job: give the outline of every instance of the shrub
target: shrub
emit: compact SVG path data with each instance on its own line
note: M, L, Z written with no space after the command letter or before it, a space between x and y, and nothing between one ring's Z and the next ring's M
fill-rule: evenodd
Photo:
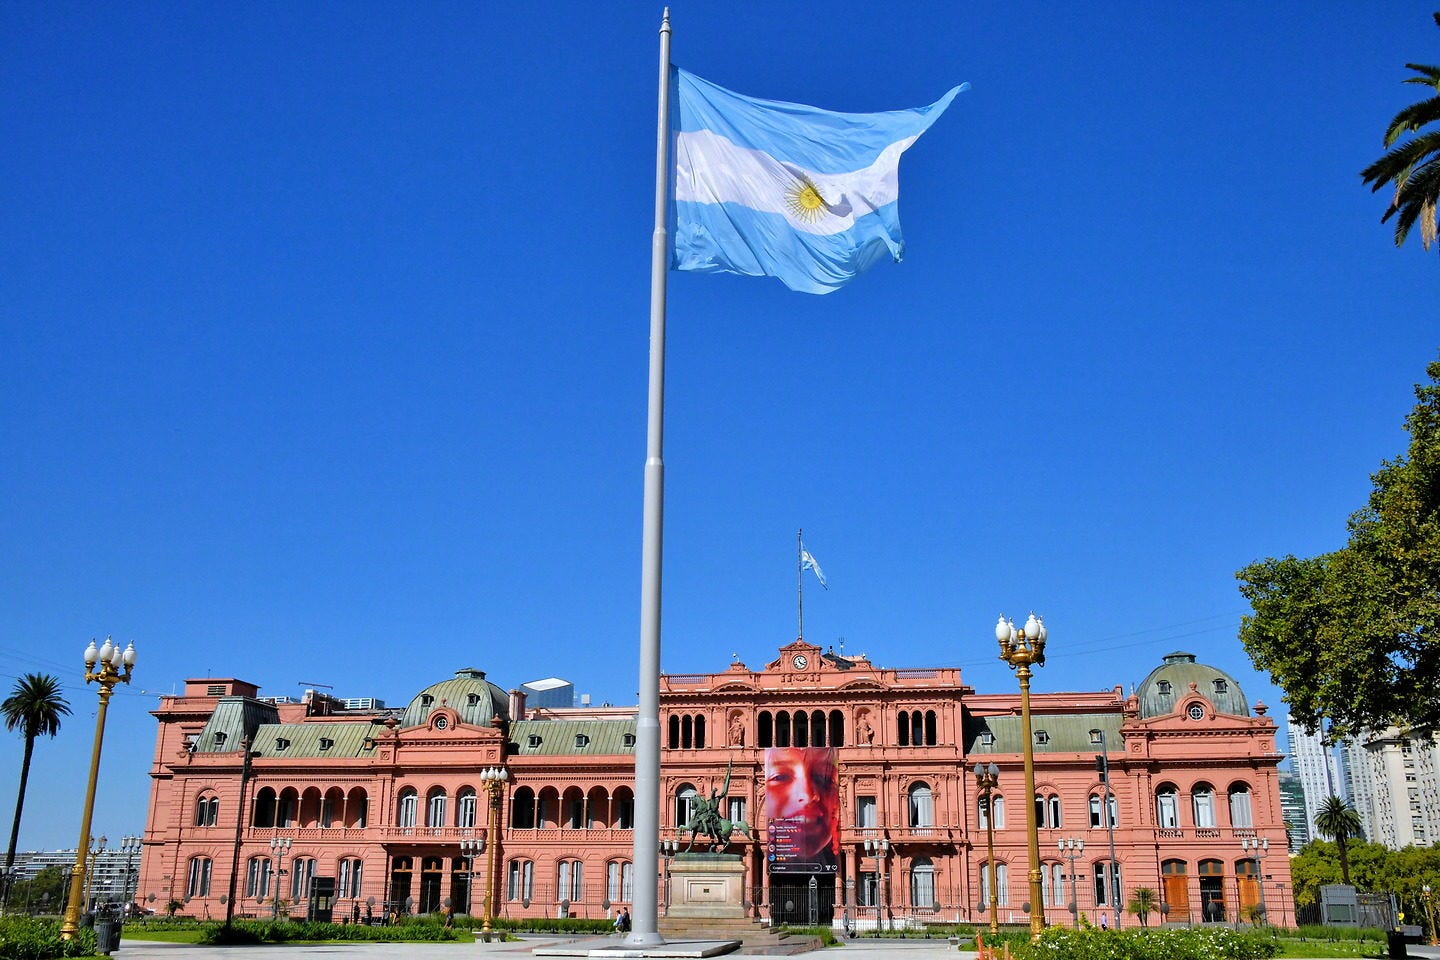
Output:
M1197 927L1178 929L1108 931L1092 928L1072 929L1053 927L1047 929L1037 941L1021 945L1013 951L1018 960L1216 960L1268 960L1279 952L1279 943L1272 937L1220 927Z
M455 932L433 921L413 920L392 926L378 926L300 921L234 921L228 928L221 924L205 925L199 943L210 945L228 945L290 942L295 941L359 941L380 942L425 941L432 942L457 940Z
M96 943L93 930L82 927L71 941L63 941L60 936L60 923L54 920L16 916L0 918L0 956L8 960L48 960L58 958L94 955Z

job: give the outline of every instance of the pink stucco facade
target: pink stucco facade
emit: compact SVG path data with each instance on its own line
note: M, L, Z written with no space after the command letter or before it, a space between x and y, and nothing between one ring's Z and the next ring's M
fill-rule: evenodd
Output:
M311 875L336 881L336 916L482 909L489 876L496 914L604 916L631 899L634 709L526 710L522 697L467 669L419 694L404 711L347 711L322 696L297 704L267 705L253 686L237 679L200 678L160 703L151 800L138 896L157 909L178 898L192 916L224 917L234 872L237 914L270 915L277 888L292 913L307 909ZM973 691L954 668L892 669L795 640L766 665L662 677L662 823L667 837L681 836L690 792L707 795L731 775L726 812L755 828L731 847L744 855L748 911L778 920L875 922L986 921L987 833L972 767L997 765L994 841L1000 922L1024 923L1029 893L1018 691ZM1096 759L1102 735L1115 799L1114 847L1122 902L1138 887L1153 888L1172 922L1235 921L1263 906L1272 923L1294 922L1278 788L1275 726L1259 704L1251 710L1233 679L1174 653L1129 697L1121 691L1037 693L1032 698L1039 833L1046 921L1068 925L1072 897L1086 916L1115 922L1115 892L1107 882L1110 840ZM767 869L764 752L769 746L830 747L835 752L841 853L837 871L820 875L770 875ZM481 770L508 772L496 799L497 832ZM865 845L882 839L889 853L877 859ZM240 741L248 734L251 755L247 776ZM1251 841L1267 841L1258 859Z

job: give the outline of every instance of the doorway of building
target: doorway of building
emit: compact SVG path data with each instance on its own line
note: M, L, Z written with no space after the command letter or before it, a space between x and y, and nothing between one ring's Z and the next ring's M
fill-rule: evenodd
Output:
M440 911L443 874L443 860L439 857L425 857L422 862L422 866L418 913L434 913Z
M836 879L834 874L789 874L771 877L770 894L770 915L772 924L787 924L805 926L830 925L834 918Z

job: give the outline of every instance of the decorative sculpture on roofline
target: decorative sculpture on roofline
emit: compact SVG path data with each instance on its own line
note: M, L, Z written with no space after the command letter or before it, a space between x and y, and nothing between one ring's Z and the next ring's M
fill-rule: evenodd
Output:
M697 836L702 834L709 839L710 852L723 852L729 845L734 832L739 831L750 839L754 839L749 825L743 820L731 821L722 815L721 809L727 797L730 783L732 762L727 762L727 772L723 786L717 790L712 788L709 798L696 796L693 802L692 814L686 825L690 832L690 840L684 852L691 852Z

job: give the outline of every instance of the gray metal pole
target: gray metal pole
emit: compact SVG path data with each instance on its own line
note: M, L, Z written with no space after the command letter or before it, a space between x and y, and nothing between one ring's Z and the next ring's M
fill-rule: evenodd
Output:
M663 503L663 429L666 291L668 259L668 230L669 130L670 20L667 6L660 29L660 44L654 229L652 235L650 334L647 436L647 456L644 469L644 490L639 678L635 760L635 816L633 850L635 890L632 929L625 942L641 947L665 943L658 931L657 903L660 788L659 696Z

